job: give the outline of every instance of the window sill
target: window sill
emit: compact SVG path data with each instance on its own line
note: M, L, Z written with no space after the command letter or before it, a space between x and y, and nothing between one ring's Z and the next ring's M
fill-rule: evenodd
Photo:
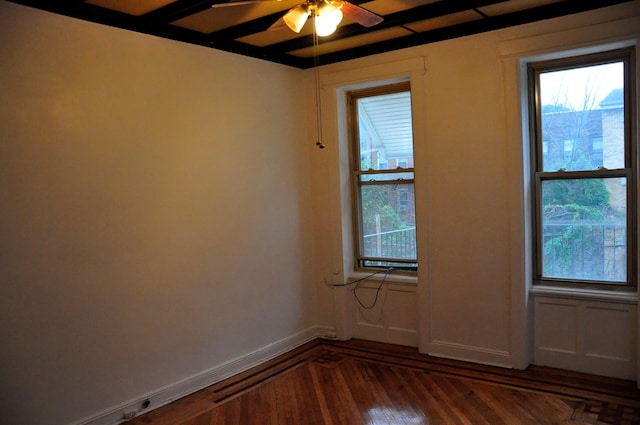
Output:
M611 291L591 289L572 288L537 285L531 288L530 292L533 296L538 297L547 296L551 297L568 299L607 302L638 305L638 295L636 291L631 292Z
M418 281L415 275L392 273L388 274L385 279L385 272L380 272L380 273L370 277L362 282L379 283L384 280L385 284L417 286ZM371 272L361 271L353 271L348 276L348 281L353 281L366 278L371 275Z

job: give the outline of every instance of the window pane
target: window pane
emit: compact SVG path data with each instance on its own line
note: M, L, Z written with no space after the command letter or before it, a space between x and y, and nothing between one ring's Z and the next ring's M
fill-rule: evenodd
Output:
M386 184L384 185L367 185L360 188L360 193L362 217L362 227L361 250L364 257L416 260L416 236L414 198L414 184Z
M387 170L399 168L413 168L413 149L411 103L409 91L361 98L357 100L359 136L360 170Z
M573 179L542 181L542 277L549 278L601 281L615 283L624 283L627 279L627 270L626 179L621 177L609 178Z
M624 62L611 63L540 73L542 151L543 171L556 171L563 168L569 171L594 170L601 166L610 169L625 168L624 121Z

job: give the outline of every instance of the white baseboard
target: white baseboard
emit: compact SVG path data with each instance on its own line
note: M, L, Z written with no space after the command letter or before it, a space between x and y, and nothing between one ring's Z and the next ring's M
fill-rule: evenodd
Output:
M429 343L428 354L435 357L440 357L488 365L509 368L513 368L512 363L511 354L506 351L455 343L446 341L434 340Z
M141 413L153 410L229 377L256 366L293 349L318 337L320 329L315 326L270 344L247 354L223 363L185 379L155 390L137 398L112 407L75 422L69 425L114 425L122 423L125 419L126 414L129 419ZM142 405L146 400L150 401L149 407L143 409Z
M337 339L337 332L335 327L331 326L318 326L317 329L317 333L319 338L329 339L333 340Z
M364 322L359 322L353 325L353 333L355 338L392 344L414 347L418 347L418 337L416 329L406 329L398 327L383 326L371 324Z

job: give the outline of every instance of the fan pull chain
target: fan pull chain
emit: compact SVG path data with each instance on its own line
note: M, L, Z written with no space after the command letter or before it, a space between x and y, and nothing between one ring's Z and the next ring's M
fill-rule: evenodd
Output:
M313 34L313 49L314 61L315 83L315 91L317 118L317 132L318 140L316 144L320 149L324 149L325 145L322 141L322 117L321 104L320 87L319 64L319 42L316 27L316 21L317 15L314 11L313 22L314 27Z

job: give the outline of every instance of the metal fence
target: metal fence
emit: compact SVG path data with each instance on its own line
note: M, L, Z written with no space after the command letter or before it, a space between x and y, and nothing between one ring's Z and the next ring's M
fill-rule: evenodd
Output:
M404 229L382 232L363 236L363 255L367 257L389 258L402 259L416 259L416 228L413 227Z
M542 277L615 282L627 282L627 225L623 222L581 221L554 221L544 223L542 233Z
M611 282L625 282L627 278L627 227L625 222L580 221L555 221L544 223L542 234L542 272L544 277L551 278L604 281ZM416 227L372 234L363 236L363 253L365 257L406 259L416 259Z

